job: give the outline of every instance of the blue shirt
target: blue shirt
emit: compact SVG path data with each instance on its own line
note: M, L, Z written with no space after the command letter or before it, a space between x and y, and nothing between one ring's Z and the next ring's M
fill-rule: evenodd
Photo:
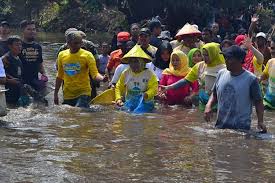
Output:
M248 71L244 70L240 75L236 76L232 75L231 72L226 69L222 69L217 76L216 82L213 87L213 94L217 96L218 102L218 109L216 127L221 128L237 129L250 130L251 121L252 107L254 102L257 101L262 100L261 90L257 79L255 75Z
M110 56L108 55L105 56L101 54L100 56L99 54L99 62L100 60L99 68L99 72L102 74L106 73L105 72L105 70L107 66Z

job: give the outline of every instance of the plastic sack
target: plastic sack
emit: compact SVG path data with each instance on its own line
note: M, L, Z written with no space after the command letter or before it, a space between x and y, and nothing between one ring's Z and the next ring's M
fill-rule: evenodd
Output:
M143 97L143 95L135 95L137 96L132 96L128 98L125 102L123 108L122 106L122 110L123 110L134 113L139 114L152 112L154 108L154 102L152 101L145 101Z

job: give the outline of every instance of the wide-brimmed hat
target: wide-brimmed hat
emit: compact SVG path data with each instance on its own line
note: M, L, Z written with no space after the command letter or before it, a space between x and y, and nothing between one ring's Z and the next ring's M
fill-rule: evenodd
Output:
M202 33L194 26L188 23L186 23L178 32L175 37L177 38L178 37L188 35L200 36Z
M143 51L140 45L138 45L134 46L126 55L125 54L121 61L123 63L128 63L129 59L132 58L139 58L144 59L146 63L148 63L152 61L152 58L147 54Z

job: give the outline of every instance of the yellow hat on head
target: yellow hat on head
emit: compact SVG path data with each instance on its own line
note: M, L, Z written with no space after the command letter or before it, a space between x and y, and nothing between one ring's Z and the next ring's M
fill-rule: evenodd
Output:
M138 45L134 46L126 55L125 54L121 61L123 63L128 63L129 58L137 58L144 59L146 63L148 63L152 61L152 59L149 55L144 52L140 45Z

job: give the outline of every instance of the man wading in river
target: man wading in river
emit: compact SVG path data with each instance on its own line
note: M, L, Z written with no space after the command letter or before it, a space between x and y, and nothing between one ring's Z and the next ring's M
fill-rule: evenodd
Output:
M67 104L73 106L88 108L89 106L89 102L91 98L90 75L94 79L100 81L107 81L107 77L104 77L98 73L95 59L91 52L85 50L81 48L82 44L82 37L79 31L71 31L66 38L69 49L60 52L58 56L57 62L58 66L58 72L56 80L54 98L54 103L58 105L59 103L58 93L61 86L64 81L63 94L64 100L63 104Z
M218 75L215 83L213 87L213 91L211 96L206 106L205 112L205 116L206 121L210 121L211 114L212 110L212 106L218 103L218 109L217 116L216 127L224 129L227 128L231 129L250 130L251 122L252 107L254 103L256 109L258 120L258 128L264 132L266 132L266 127L263 123L263 119L264 109L262 98L261 91L258 81L255 75L248 71L242 68L242 64L244 61L246 53L243 49L238 46L232 46L222 51L226 61L227 70L225 69L221 70Z
M46 88L46 82L48 81L43 64L42 52L42 48L39 44L35 42L36 33L36 29L35 22L31 21L23 20L20 25L21 28L23 32L23 36L22 51L20 55L19 55L21 62L22 60L23 71L22 75L24 83L29 85L36 90L40 92ZM38 77L38 73L41 73L41 78Z

